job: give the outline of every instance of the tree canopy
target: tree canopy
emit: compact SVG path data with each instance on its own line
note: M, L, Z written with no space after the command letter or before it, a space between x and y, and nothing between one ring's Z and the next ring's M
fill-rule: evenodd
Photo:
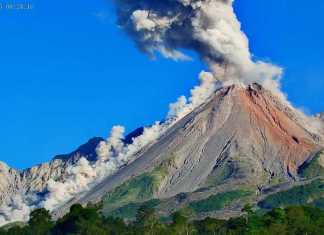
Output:
M324 234L324 211L316 208L303 206L296 206L284 208L275 208L270 211L262 213L258 211L254 211L252 206L246 205L242 210L242 216L226 220L222 220L208 217L202 220L191 221L180 212L173 213L170 223L163 223L153 208L147 206L143 206L138 209L136 220L126 222L122 219L102 216L100 209L94 206L84 207L78 204L71 206L69 213L57 221L53 221L48 211L44 209L37 209L30 214L30 219L25 226L19 225L13 225L0 229L0 235L201 235L273 235L305 235L320 235Z

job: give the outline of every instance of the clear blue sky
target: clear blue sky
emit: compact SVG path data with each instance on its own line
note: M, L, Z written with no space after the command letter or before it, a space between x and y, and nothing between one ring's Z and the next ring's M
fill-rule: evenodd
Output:
M56 154L70 152L93 136L107 136L112 125L119 124L126 125L128 132L135 128L163 118L168 108L168 104L183 94L188 94L190 88L196 84L199 71L205 67L196 59L190 62L175 62L162 59L151 61L137 50L131 40L125 36L115 24L114 11L110 1L98 0L57 0L53 1L31 0L34 8L30 10L0 10L0 42L1 46L0 61L0 149L0 160L18 168L23 168L48 160ZM324 111L324 59L324 31L323 24L324 0L315 0L310 5L301 0L236 0L235 7L244 30L249 37L253 54L258 58L269 60L286 68L282 86L292 103L310 113ZM0 0L0 4L8 1Z

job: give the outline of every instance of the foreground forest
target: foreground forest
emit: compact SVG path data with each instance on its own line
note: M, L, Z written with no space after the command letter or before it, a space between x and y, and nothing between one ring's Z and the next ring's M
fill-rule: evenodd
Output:
M78 204L71 207L70 212L62 218L54 222L51 217L48 211L44 209L37 209L31 213L29 222L26 224L14 224L0 229L0 235L125 235L182 235L194 235L198 234L209 235L242 235L246 234L261 235L273 234L280 235L320 235L324 234L324 210L311 207L298 206L284 208L286 209L277 208L267 212L253 211L252 207L248 205L244 207L242 217L234 218L227 220L223 220L208 218L198 221L190 221L185 216L180 213L175 213L169 221L163 221L155 216L154 209L147 207L142 207L138 210L135 221L129 221L126 223L123 219L102 216L99 208L92 206L84 208Z

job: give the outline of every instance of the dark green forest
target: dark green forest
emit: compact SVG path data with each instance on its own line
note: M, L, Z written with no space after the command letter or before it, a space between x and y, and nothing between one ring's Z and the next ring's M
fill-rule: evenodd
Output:
M16 224L0 229L0 235L124 235L192 235L198 234L209 235L266 235L270 234L281 235L320 235L324 234L324 210L306 206L296 206L284 208L277 208L267 212L253 211L252 207L248 205L243 208L241 217L236 218L232 218L228 220L222 220L211 218L207 218L197 221L191 221L179 212L172 215L172 219L168 222L162 222L156 216L154 209L144 206L138 210L135 221L127 222L119 218L107 217L102 216L99 208L93 206L83 207L77 204L70 208L70 212L57 221L53 221L48 211L44 209L37 209L30 214L30 219L27 224Z

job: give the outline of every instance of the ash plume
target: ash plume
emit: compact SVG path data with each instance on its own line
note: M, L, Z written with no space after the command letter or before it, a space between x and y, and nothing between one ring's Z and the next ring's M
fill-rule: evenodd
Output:
M233 0L120 0L115 0L117 11L118 23L135 42L139 49L153 58L156 52L161 53L164 57L176 60L184 60L189 58L181 50L186 49L195 50L207 64L217 80L239 80L246 84L257 82L266 87L275 91L279 91L279 85L278 81L282 73L282 69L274 65L260 61L253 61L249 46L248 39L241 29L241 25L234 12L233 5Z

